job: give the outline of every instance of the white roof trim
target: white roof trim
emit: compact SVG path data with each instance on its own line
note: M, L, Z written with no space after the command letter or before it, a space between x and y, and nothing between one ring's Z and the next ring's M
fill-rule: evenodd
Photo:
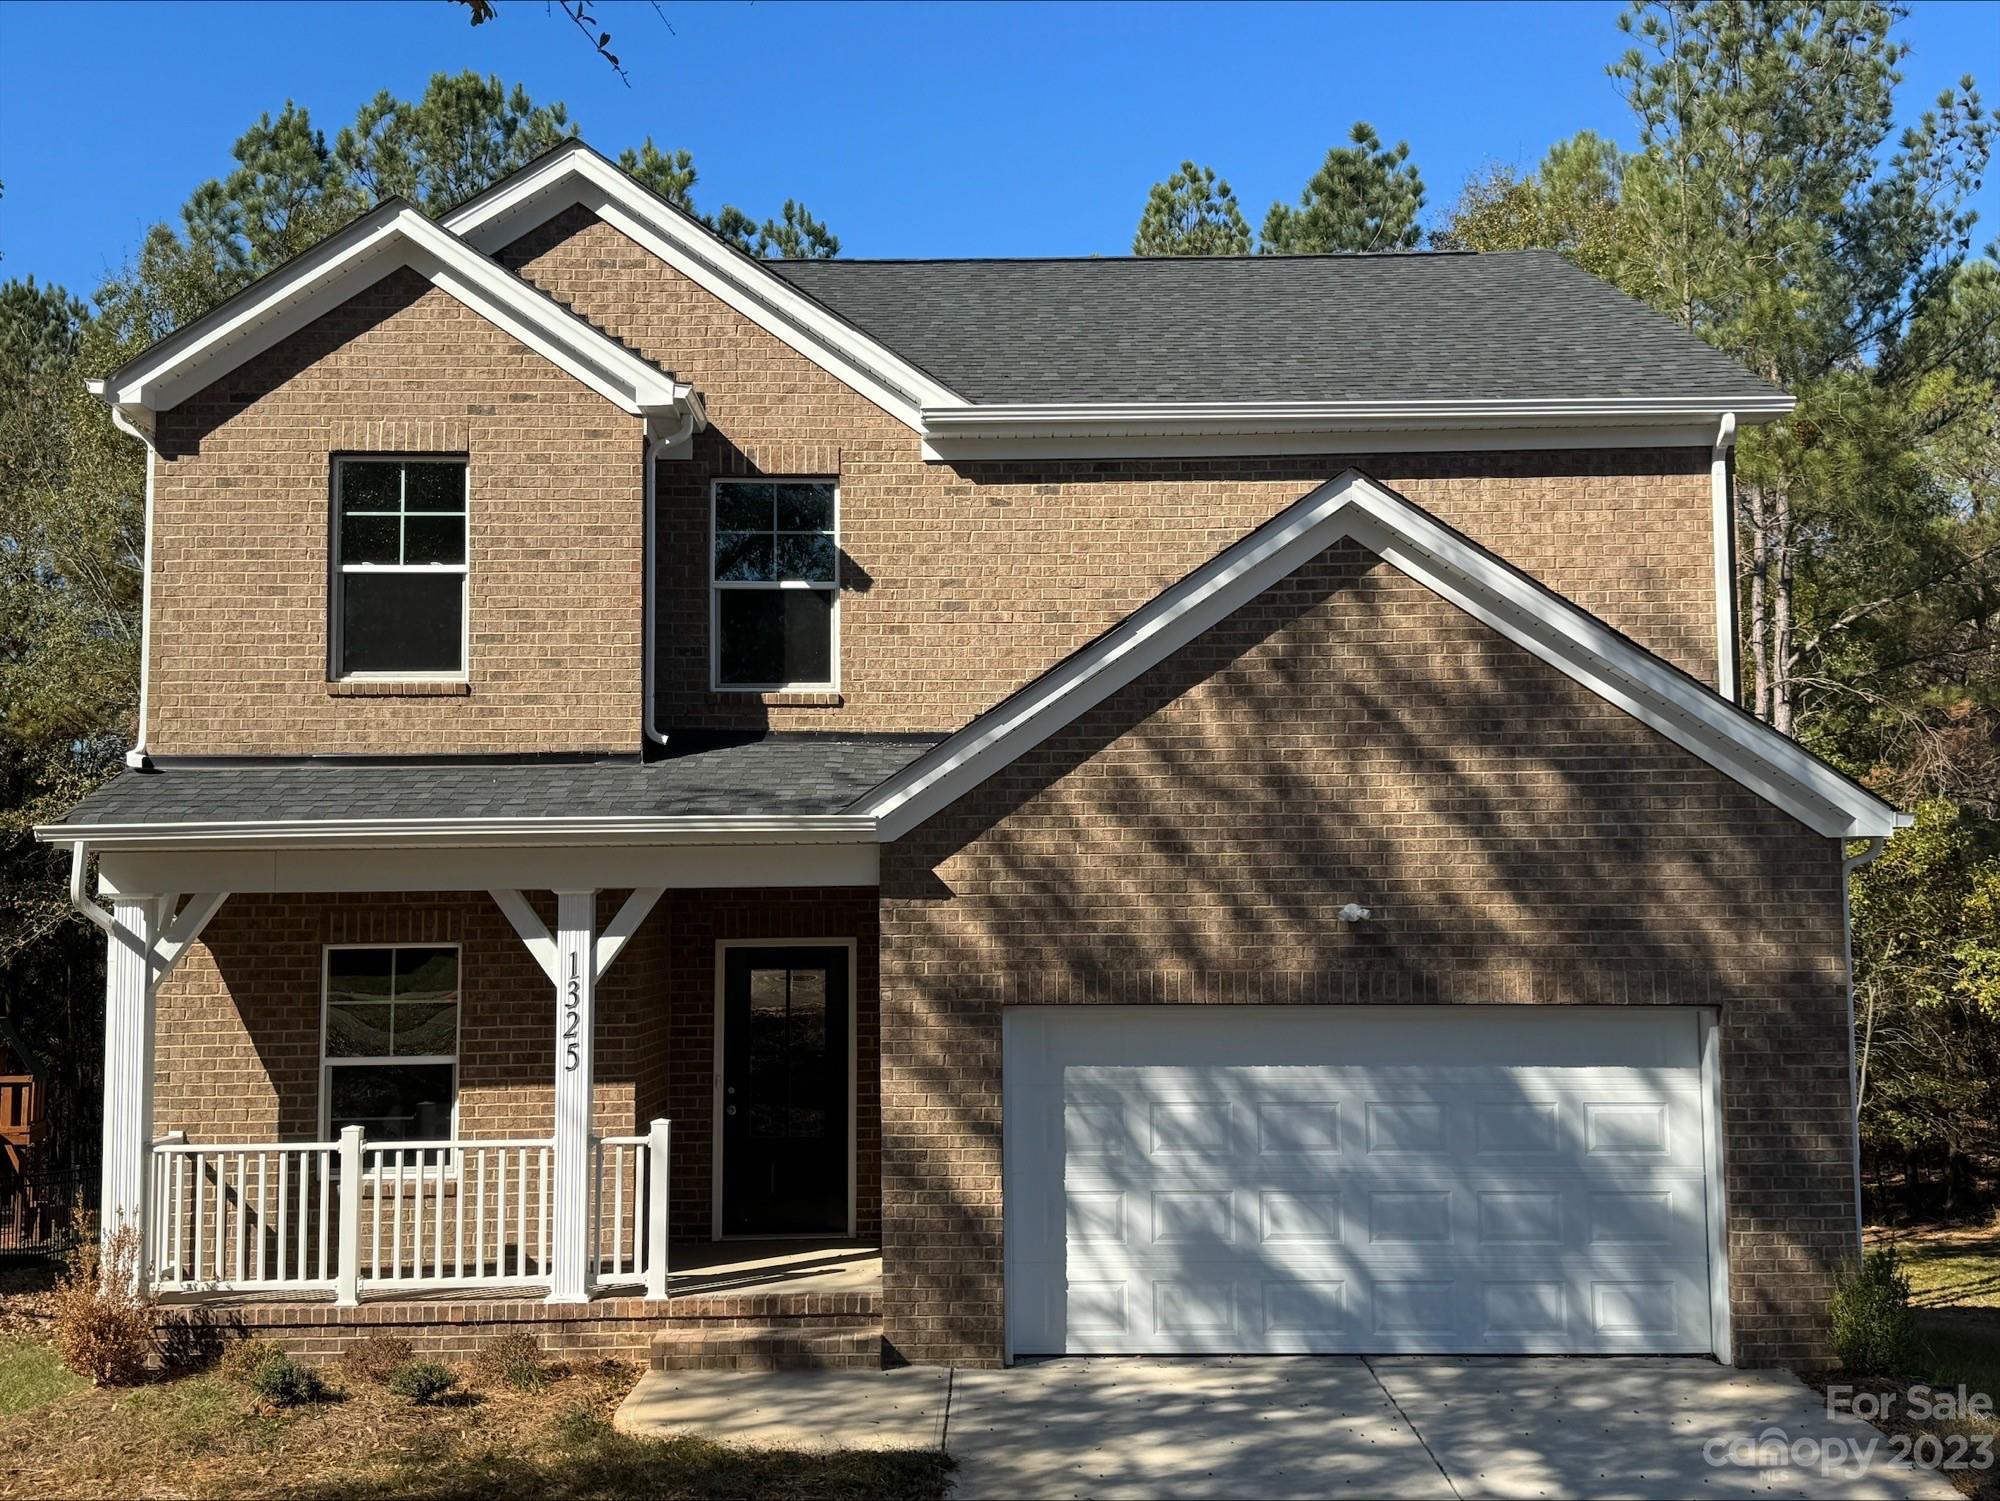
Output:
M1775 420L1793 410L1795 398L1774 391L1768 398L1419 399L1389 401L1193 402L961 404L923 408L926 458L1074 457L1323 450L1331 439L1348 452L1708 444L1725 414L1747 425Z
M1008 700L981 716L880 787L853 810L876 818L879 838L892 841L944 808L1335 543L1349 537L1825 837L1883 837L1911 820L1774 731L1353 469L1323 484Z
M88 846L93 849L222 849L437 846L455 848L543 846L607 846L748 843L854 843L874 840L874 819L850 814L709 816L282 820L53 825L36 826L35 838L46 843Z
M691 385L675 380L412 208L392 201L267 276L220 308L157 344L103 380L89 383L91 391L129 421L150 429L151 414L171 408L240 364L271 347L395 269L407 266L628 413L656 419L692 415L698 426L706 422Z
M560 147L446 217L444 226L481 251L494 253L570 207L582 206L797 352L915 430L922 430L921 408L960 403L961 397L892 351L835 316L765 267L634 181L628 174L579 140Z

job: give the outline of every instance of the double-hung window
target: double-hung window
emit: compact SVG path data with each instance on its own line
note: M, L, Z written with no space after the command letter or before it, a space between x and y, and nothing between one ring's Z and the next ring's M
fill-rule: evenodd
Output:
M455 945L352 946L340 945L325 949L325 992L322 1059L322 1107L330 1137L348 1125L359 1125L371 1140L439 1141L453 1139L460 1006L459 951Z
M334 469L336 516L332 636L334 677L450 677L466 671L467 513L468 467L464 459L339 458Z
M838 609L837 486L833 480L718 480L713 489L711 625L714 687L729 690L834 690L837 686L837 621Z

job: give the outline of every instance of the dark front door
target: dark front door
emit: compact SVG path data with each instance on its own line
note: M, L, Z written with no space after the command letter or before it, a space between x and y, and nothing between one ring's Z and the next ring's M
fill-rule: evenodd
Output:
M722 1221L724 1234L845 1233L848 1227L849 1049L851 1015L846 947L726 948L723 980Z

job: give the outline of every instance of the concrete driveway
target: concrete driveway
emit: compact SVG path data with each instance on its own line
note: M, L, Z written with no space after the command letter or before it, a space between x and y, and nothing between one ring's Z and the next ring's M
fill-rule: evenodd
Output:
M1635 1497L1744 1496L1957 1498L1942 1476L1892 1466L1875 1428L1851 1419L1830 1422L1818 1395L1788 1374L1731 1370L1703 1360L1607 1359L1264 1358L1252 1359L1056 1360L999 1371L958 1371L952 1385L944 1442L959 1461L955 1498L1046 1497L1476 1497ZM1761 1437L1810 1465L1709 1463L1703 1449L1725 1456L1732 1438L1742 1459ZM1864 1446L1878 1440L1874 1455L1820 1471L1828 1439Z
M1026 1363L1009 1370L651 1373L619 1409L618 1426L637 1433L687 1432L769 1447L930 1447L940 1443L958 1459L954 1501L1036 1498L1362 1497L1531 1498L1742 1496L1956 1499L1943 1477L1895 1464L1879 1431L1854 1419L1829 1420L1818 1394L1784 1373L1735 1371L1698 1359L1258 1358L1068 1359Z

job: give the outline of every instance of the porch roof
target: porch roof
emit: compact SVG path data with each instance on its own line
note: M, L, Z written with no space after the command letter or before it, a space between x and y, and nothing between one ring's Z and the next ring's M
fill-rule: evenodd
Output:
M841 813L869 790L922 756L941 736L773 734L644 762L634 759L582 761L469 759L383 763L331 759L216 763L166 761L155 771L122 773L84 799L61 823L36 830L45 841L101 843L106 836L241 825L371 825L387 833L397 822L433 828L454 821L550 822L809 818Z

